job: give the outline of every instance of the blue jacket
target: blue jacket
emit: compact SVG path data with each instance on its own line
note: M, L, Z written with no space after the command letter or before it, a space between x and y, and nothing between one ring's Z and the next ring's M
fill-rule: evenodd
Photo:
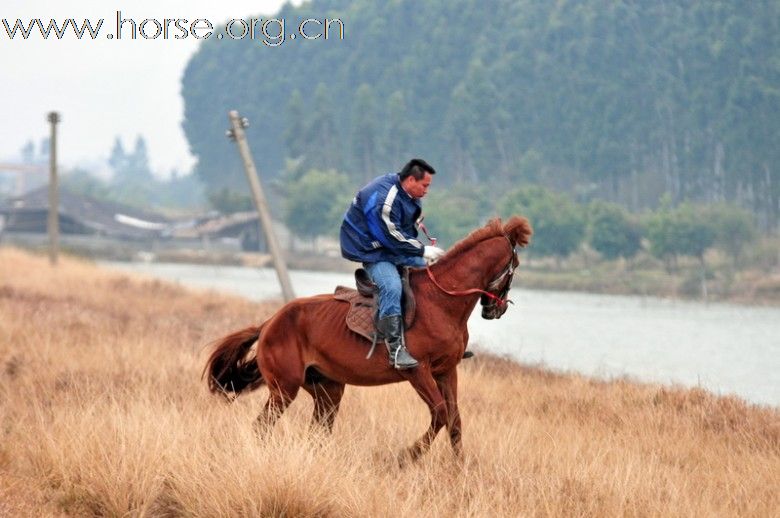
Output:
M405 192L401 186L398 174L392 173L377 177L357 193L345 215L340 229L340 240L342 256L353 261L369 263L387 261L397 264L405 264L409 257L423 256L424 246L417 238L418 233L416 224L421 212L421 203Z

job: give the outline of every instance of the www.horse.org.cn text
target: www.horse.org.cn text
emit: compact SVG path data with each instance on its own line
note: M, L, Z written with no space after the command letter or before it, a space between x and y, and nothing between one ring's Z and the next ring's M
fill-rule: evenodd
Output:
M14 21L1 19L4 31L0 31L0 39L4 34L9 40L48 39L62 40L68 38L95 40L101 38L109 40L181 40L191 38L199 40L211 39L224 40L246 40L272 47L279 46L288 40L344 40L344 25L341 19L317 18L307 18L288 25L285 18L268 18L231 19L218 29L209 19L166 18L162 19L148 18L138 21L134 18L124 17L121 11L116 11L115 22L111 33L108 25L104 26L106 19L101 18L94 22L90 19L84 19L80 22L73 18L68 18L63 21L52 19L44 21L40 18L23 20L18 18Z

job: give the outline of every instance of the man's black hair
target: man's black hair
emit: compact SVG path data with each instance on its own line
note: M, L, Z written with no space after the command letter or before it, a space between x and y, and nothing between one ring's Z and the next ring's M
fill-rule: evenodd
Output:
M434 168L424 160L419 158L414 158L405 165L399 174L400 180L403 181L406 177L413 176L417 181L422 180L426 172L430 173L432 175L437 174Z

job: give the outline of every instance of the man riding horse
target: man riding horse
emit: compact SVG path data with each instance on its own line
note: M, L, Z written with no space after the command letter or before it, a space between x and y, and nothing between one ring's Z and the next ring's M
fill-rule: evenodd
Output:
M431 420L427 431L408 448L401 451L400 462L417 459L428 450L439 431L446 425L453 450L457 456L462 456L462 429L458 403L458 366L468 343L467 321L478 302L482 305L482 317L489 320L500 318L507 310L513 275L519 263L516 247L527 246L533 231L527 219L516 215L503 222L495 217L452 246L448 253L426 271L418 269L410 272L410 284L417 288L416 309L428 317L407 331L414 358L403 347L401 320L387 318L400 315L397 298L384 300L383 328L394 328L397 332L388 334L388 347L392 353L390 366L380 357L365 358L365 339L344 325L351 307L330 293L296 299L287 303L265 321L234 332L215 342L204 370L211 391L230 398L266 385L269 397L255 423L259 432L270 429L303 388L314 400L313 421L331 432L346 385L371 386L408 381L429 408ZM414 217L399 217L399 211L405 210L395 198L403 197L412 215L418 215L419 199L424 195L430 182L431 171L418 162L410 164L409 171L416 165L422 172L415 184L407 180L411 194L402 185L401 175L390 175L357 197L353 208L360 213L355 216L350 208L347 233L355 232L375 239L379 244L363 251L381 250L376 255L367 255L366 265L376 270L376 263L387 262L394 270L396 264L421 264L442 255L440 250L409 245L414 252L404 256L381 244L399 237L373 233L369 227L396 233L408 241L415 240ZM363 208L377 205L384 208L365 214ZM374 278L382 282L381 275L374 271ZM392 226L383 221L383 211Z
M417 238L417 227L421 212L421 200L428 192L435 170L424 160L416 158L409 161L399 173L390 173L377 177L358 192L346 213L340 229L341 253L347 259L361 263L378 289L378 308L377 331L384 336L391 364L395 368L401 370L417 367L418 363L404 345L403 319L401 310L402 284L398 268L408 266L421 267L434 262L444 255L444 250L435 246L425 246Z

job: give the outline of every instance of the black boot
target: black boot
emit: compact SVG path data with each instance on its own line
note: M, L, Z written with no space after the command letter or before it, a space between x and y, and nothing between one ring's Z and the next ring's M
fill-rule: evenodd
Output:
M411 369L418 366L418 362L412 357L404 345L403 324L401 316L395 315L382 318L377 322L377 330L384 336L386 345L390 359L390 365L399 370Z

